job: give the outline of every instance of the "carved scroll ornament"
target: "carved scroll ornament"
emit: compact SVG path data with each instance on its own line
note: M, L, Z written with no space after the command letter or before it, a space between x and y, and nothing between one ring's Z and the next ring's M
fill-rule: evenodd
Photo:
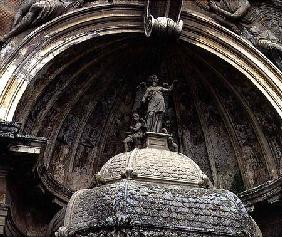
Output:
M183 21L180 20L180 16L182 5L182 0L168 0L162 1L152 0L148 0L146 6L146 11L144 19L145 36L149 37L153 34L171 36L179 36L182 30L183 25Z

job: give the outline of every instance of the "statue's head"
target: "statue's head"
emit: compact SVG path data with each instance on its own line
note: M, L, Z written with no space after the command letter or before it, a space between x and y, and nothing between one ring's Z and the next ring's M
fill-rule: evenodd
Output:
M149 77L149 78L152 83L153 86L157 86L158 84L159 79L158 79L157 75L154 74Z
M132 117L134 121L139 121L140 119L140 117L138 113L133 113Z

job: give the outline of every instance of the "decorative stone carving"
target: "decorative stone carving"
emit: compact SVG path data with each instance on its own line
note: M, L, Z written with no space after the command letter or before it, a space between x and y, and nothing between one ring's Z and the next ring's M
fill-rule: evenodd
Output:
M151 134L154 138L154 142L153 144L149 143L149 147L142 149L136 149L130 152L116 155L105 164L97 175L100 183L106 183L119 180L125 177L141 180L149 180L157 182L161 180L169 182L179 182L194 187L194 186L205 187L208 185L209 181L207 177L193 160L188 158L182 154L169 151L166 144L166 137L163 139L162 135L155 136Z
M227 19L234 20L234 21L241 18L246 14L250 7L251 6L248 0L232 0L232 2L229 0L224 0L216 1L210 0L209 3L210 9L217 13L221 14L222 15ZM227 6L227 9L222 8L218 5L223 5Z
M138 113L134 113L133 116L133 118L134 124L130 126L131 131L129 135L125 138L123 142L124 142L125 150L126 152L130 150L131 150L132 145L134 147L142 148L142 147L144 143L144 138L146 129L145 122L143 119L141 119Z
M217 13L211 15L213 18L250 41L255 46L271 59L281 70L282 68L282 45L280 40L282 33L281 28L277 26L281 24L281 14L279 8L281 5L281 1L271 1L272 3L265 1L257 2L246 0L217 0L219 1L209 0L209 10L214 13Z
M169 0L161 1L147 0L146 11L144 19L145 36L150 37L152 33L159 35L174 36L179 36L182 30L183 25L183 21L180 20L180 16L182 5L182 0L175 0L173 1Z
M152 85L148 87L147 88L143 97L142 101L143 103L147 103L147 112L146 116L147 122L147 128L149 132L153 132L157 133L161 132L163 119L163 115L166 109L165 107L165 103L163 95L163 92L170 92L173 90L174 86L177 81L175 80L172 85L168 88L163 87L158 85L159 80L157 76L153 74L150 78Z
M181 154L168 151L164 147L154 148L136 149L129 153L117 154L104 165L99 173L101 186L91 189L80 190L73 195L68 205L64 222L64 226L60 228L56 236L60 237L81 236L94 236L131 237L148 236L152 237L163 236L194 236L198 237L221 236L244 236L261 237L260 231L238 198L231 192L224 190L210 189L206 186L208 179L191 159Z
M156 137L162 137L167 145L168 143L168 148L172 151L178 151L178 146L173 139L173 135L168 132L167 128L163 128L163 124L169 128L170 130L171 124L169 120L163 121L164 116L167 111L167 99L164 98L163 92L171 92L174 88L177 81L174 81L171 86L167 86L165 82L163 87L158 85L159 80L156 75L153 75L148 78L148 81L153 85L147 87L145 82L143 82L138 85L135 100L133 107L133 111L137 111L144 115L146 119L146 122L141 118L137 112L134 112L133 115L134 124L130 126L131 131L129 135L124 139L124 143L125 151L129 151L135 148L143 148L148 145L148 143ZM147 142L143 139L147 136Z
M11 31L4 36L0 43L0 47L2 45L9 39L16 36L21 33L35 26L39 26L56 17L61 15L69 9L78 7L82 5L85 0L24 0L18 11L15 16L13 25Z
M168 133L167 129L165 128L163 128L162 131L163 133L168 134L167 141L169 150L172 151L176 152L178 151L178 147L177 143L175 143L172 135Z

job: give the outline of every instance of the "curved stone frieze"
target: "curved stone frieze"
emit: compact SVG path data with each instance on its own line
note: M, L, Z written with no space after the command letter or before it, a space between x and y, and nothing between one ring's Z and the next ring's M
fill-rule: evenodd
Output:
M9 109L1 108L3 114L2 119L9 120L6 112L17 109L13 104L18 102L26 87L39 70L41 70L47 62L51 60L57 55L71 46L79 43L91 38L101 36L107 34L116 34L124 32L141 32L143 31L140 19L142 7L138 5L134 5L127 7L123 5L118 5L114 7L111 5L104 5L80 10L79 12L72 12L52 21L48 24L39 28L27 36L23 41L19 48L9 54L8 58L3 57L1 80L2 81L0 90L3 92L0 104L5 105L9 99L8 105ZM12 83L14 88L18 93L7 93L7 89L12 88L8 84ZM130 24L126 24L130 16L132 20ZM38 42L42 43L40 51ZM18 75L16 80L14 77L15 72ZM19 62L23 61L25 66ZM14 78L12 81L8 78ZM99 13L103 10L103 14ZM118 17L119 21L116 20Z

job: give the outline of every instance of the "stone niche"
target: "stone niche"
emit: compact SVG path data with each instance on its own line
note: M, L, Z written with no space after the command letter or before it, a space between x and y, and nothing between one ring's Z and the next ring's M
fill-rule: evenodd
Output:
M238 194L253 187L260 185L277 176L280 171L281 138L279 134L281 123L278 115L266 99L245 76L223 61L211 54L181 41L177 44L156 46L156 42L137 35L121 35L117 36L106 36L83 43L68 50L63 54L59 55L38 74L35 81L28 86L16 110L14 119L22 123L21 128L24 133L47 138L48 144L38 164L38 173L43 187L55 197L55 202L64 205L74 191L96 185L95 175L109 158L124 151L122 141L126 137L136 96L136 86L154 72L160 77L162 83L170 83L176 78L180 82L168 103L169 107L167 117L171 123L170 131L179 146L179 151L191 157L207 175L215 187L227 189Z
M74 191L97 186L95 175L111 157L123 152L123 141L130 125L132 112L138 94L135 88L151 74L157 74L162 84L169 85L176 78L179 82L171 96L167 98L168 111L165 115L166 126L178 145L179 151L193 160L208 177L215 188L230 190L241 197L249 211L254 210L254 215L266 236L280 236L278 229L273 233L273 227L282 218L279 216L281 192L281 158L282 151L281 120L278 114L264 95L248 78L225 61L211 53L187 42L183 36L177 41L161 41L146 38L143 31L144 1L137 1L127 5L122 1L115 1L109 4L104 1L95 1L87 5L80 16L88 20L101 17L102 13L114 17L91 25L91 29L116 29L131 19L130 24L126 24L127 33L122 30L115 34L102 35L92 32L94 36L82 42L78 40L55 57L50 53L52 59L37 74L32 76L26 67L14 75L16 79L26 78L31 79L16 108L13 120L21 123L20 127L21 133L46 138L48 143L35 166L21 167L8 178L8 185L12 206L7 229L11 230L9 236L37 236L43 232L51 236L62 224L65 206ZM54 42L65 42L75 40L71 29L57 35L58 29L63 30L66 23L78 23L80 18L73 17L76 13L68 13L72 18L61 25L65 18L54 20L54 28L49 24L42 26L43 32L37 31L38 35L31 36L19 55L33 61L28 54L35 55L40 43L45 42L46 50L57 48L44 35L54 33ZM206 27L202 27L197 39L203 37L211 29L218 29L212 19L213 15L208 14L204 8L199 7L204 1L184 1L183 9L184 29L196 35L198 22L191 21L203 17ZM238 36L225 30L226 35L231 34L234 40L248 44L251 53L256 50ZM270 225L263 221L264 210L270 210L274 217L268 216ZM90 23L84 23L83 27L74 30L78 37L82 36L84 28L89 27ZM34 29L30 29L18 38L12 40L11 45L14 45ZM8 88L17 88L19 81L13 79ZM12 6L0 4L0 7L9 7L9 13L13 14ZM272 72L278 70L268 61ZM7 94L5 98L13 98L14 94ZM107 7L98 8L101 2ZM227 50L227 45L222 45L223 51ZM267 59L259 53L262 58Z

